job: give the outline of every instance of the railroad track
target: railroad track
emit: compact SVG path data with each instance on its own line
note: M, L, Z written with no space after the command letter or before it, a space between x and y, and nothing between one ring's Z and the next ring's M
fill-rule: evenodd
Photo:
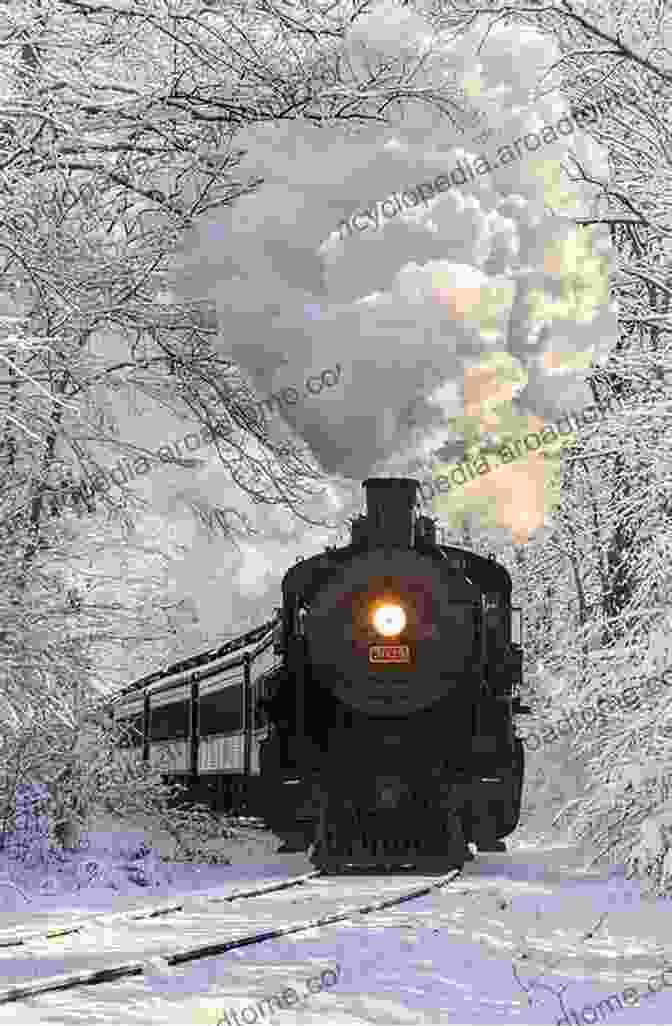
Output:
M53 939L82 931L93 926L103 926L117 922L132 921L147 919L184 911L193 895L176 903L159 905L137 910L89 916L72 923L54 927L47 930L32 930L18 936L13 932L0 933L0 949L11 947L23 946L42 939ZM307 880L320 875L319 869L306 874L262 885L258 885L250 889L233 891L223 895L205 895L202 900L214 904L233 901L302 885Z
M440 877L415 877L415 887L401 891L394 892L390 879L383 876L370 876L363 881L347 877L348 896L358 890L361 903L333 909L334 885L343 882L344 878L325 877L320 871L230 894L202 897L192 895L175 904L134 912L95 917L58 929L8 940L0 937L0 976L6 976L6 969L11 967L12 947L22 947L20 962L30 964L30 977L0 991L0 1006L50 992L105 983L177 966L291 934L295 934L395 906L423 896L448 885L460 875L461 870L455 869ZM131 951L136 946L142 956L120 961L96 946L102 939ZM313 911L310 918L297 921L293 909L288 921L278 923L283 917L283 907L303 902ZM73 962L72 972L48 975L50 963ZM246 912L223 912L221 904L241 902ZM190 938L191 944L175 949L175 932ZM326 897L331 906L315 915L316 910ZM300 888L301 899L290 897L290 892ZM104 937L96 939L95 933L102 929ZM250 929L250 919L257 919L256 925ZM94 961L103 963L91 969ZM380 899L381 889L387 895Z

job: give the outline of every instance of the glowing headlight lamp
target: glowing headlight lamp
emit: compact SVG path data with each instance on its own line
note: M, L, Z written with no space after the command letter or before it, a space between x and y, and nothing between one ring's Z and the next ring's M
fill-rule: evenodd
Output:
M400 605L391 603L386 603L375 608L372 618L372 624L377 632L386 637L391 637L396 636L405 628L407 621L406 615L403 609Z

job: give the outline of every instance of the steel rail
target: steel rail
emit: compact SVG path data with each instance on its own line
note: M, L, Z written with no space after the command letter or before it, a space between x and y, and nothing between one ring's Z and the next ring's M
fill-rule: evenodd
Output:
M73 924L50 928L47 932L34 931L19 937L13 936L4 940L0 934L0 948L5 948L24 945L34 940L49 939L79 932L91 925L105 925L109 923L139 920L147 918L154 918L175 912L184 911L186 903L189 899L200 896L198 892L188 895L177 904L152 906L147 909L129 911L88 917ZM230 902L240 899L252 897L301 885L306 881L320 875L320 870L315 870L303 875L259 886L248 890L234 891L226 895L205 896L204 904Z
M145 960L134 960L96 970L76 973L34 981L0 991L0 1006L44 993L69 989L79 986L96 985L126 977L137 976L158 968L171 967L224 953L228 951L345 920L357 915L363 915L404 903L446 886L460 876L462 869L454 869L433 882L384 900L362 906L352 906L339 912L328 914L300 923L227 939L217 939L210 943L180 950L168 956L155 956ZM318 870L314 876L323 876Z

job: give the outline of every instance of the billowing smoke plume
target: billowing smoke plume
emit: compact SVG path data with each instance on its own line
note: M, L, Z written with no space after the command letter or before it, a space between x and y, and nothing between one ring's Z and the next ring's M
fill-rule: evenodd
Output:
M590 188L570 183L559 165L571 148L594 178L607 173L604 156L580 128L604 116L597 107L572 112L547 77L541 99L531 98L541 76L559 56L552 41L534 31L495 26L477 56L483 26L457 41L431 34L420 14L382 2L356 27L346 45L353 68L399 51L400 39L411 55L433 50L425 66L424 83L456 96L455 118L415 103L386 126L322 127L298 121L254 127L240 143L249 150L241 169L266 179L260 190L195 228L175 276L176 295L210 300L217 309L223 349L248 371L261 396L294 387L300 398L282 413L328 471L348 479L415 469L443 444L459 417L470 416L483 437L496 442L500 422L481 423L479 404L500 396L526 432L592 402L584 380L591 360L602 360L616 340L617 320L606 291L612 256L607 237L597 229L576 227L571 218L591 215L595 199ZM304 382L340 364L338 385L310 395ZM465 394L477 379L483 383L475 407L465 410ZM514 528L520 519L515 502L498 520ZM494 377L473 377L479 367L501 368ZM460 445L446 460L460 459ZM507 373L508 395L500 392Z

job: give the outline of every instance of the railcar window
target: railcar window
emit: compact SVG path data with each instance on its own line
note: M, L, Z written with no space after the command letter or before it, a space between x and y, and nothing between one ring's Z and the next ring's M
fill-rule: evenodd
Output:
M186 700L150 709L150 736L152 740L157 741L173 739L185 739L189 733L189 704Z
M200 736L206 736L225 733L232 733L243 729L243 694L242 683L202 696L200 700Z

